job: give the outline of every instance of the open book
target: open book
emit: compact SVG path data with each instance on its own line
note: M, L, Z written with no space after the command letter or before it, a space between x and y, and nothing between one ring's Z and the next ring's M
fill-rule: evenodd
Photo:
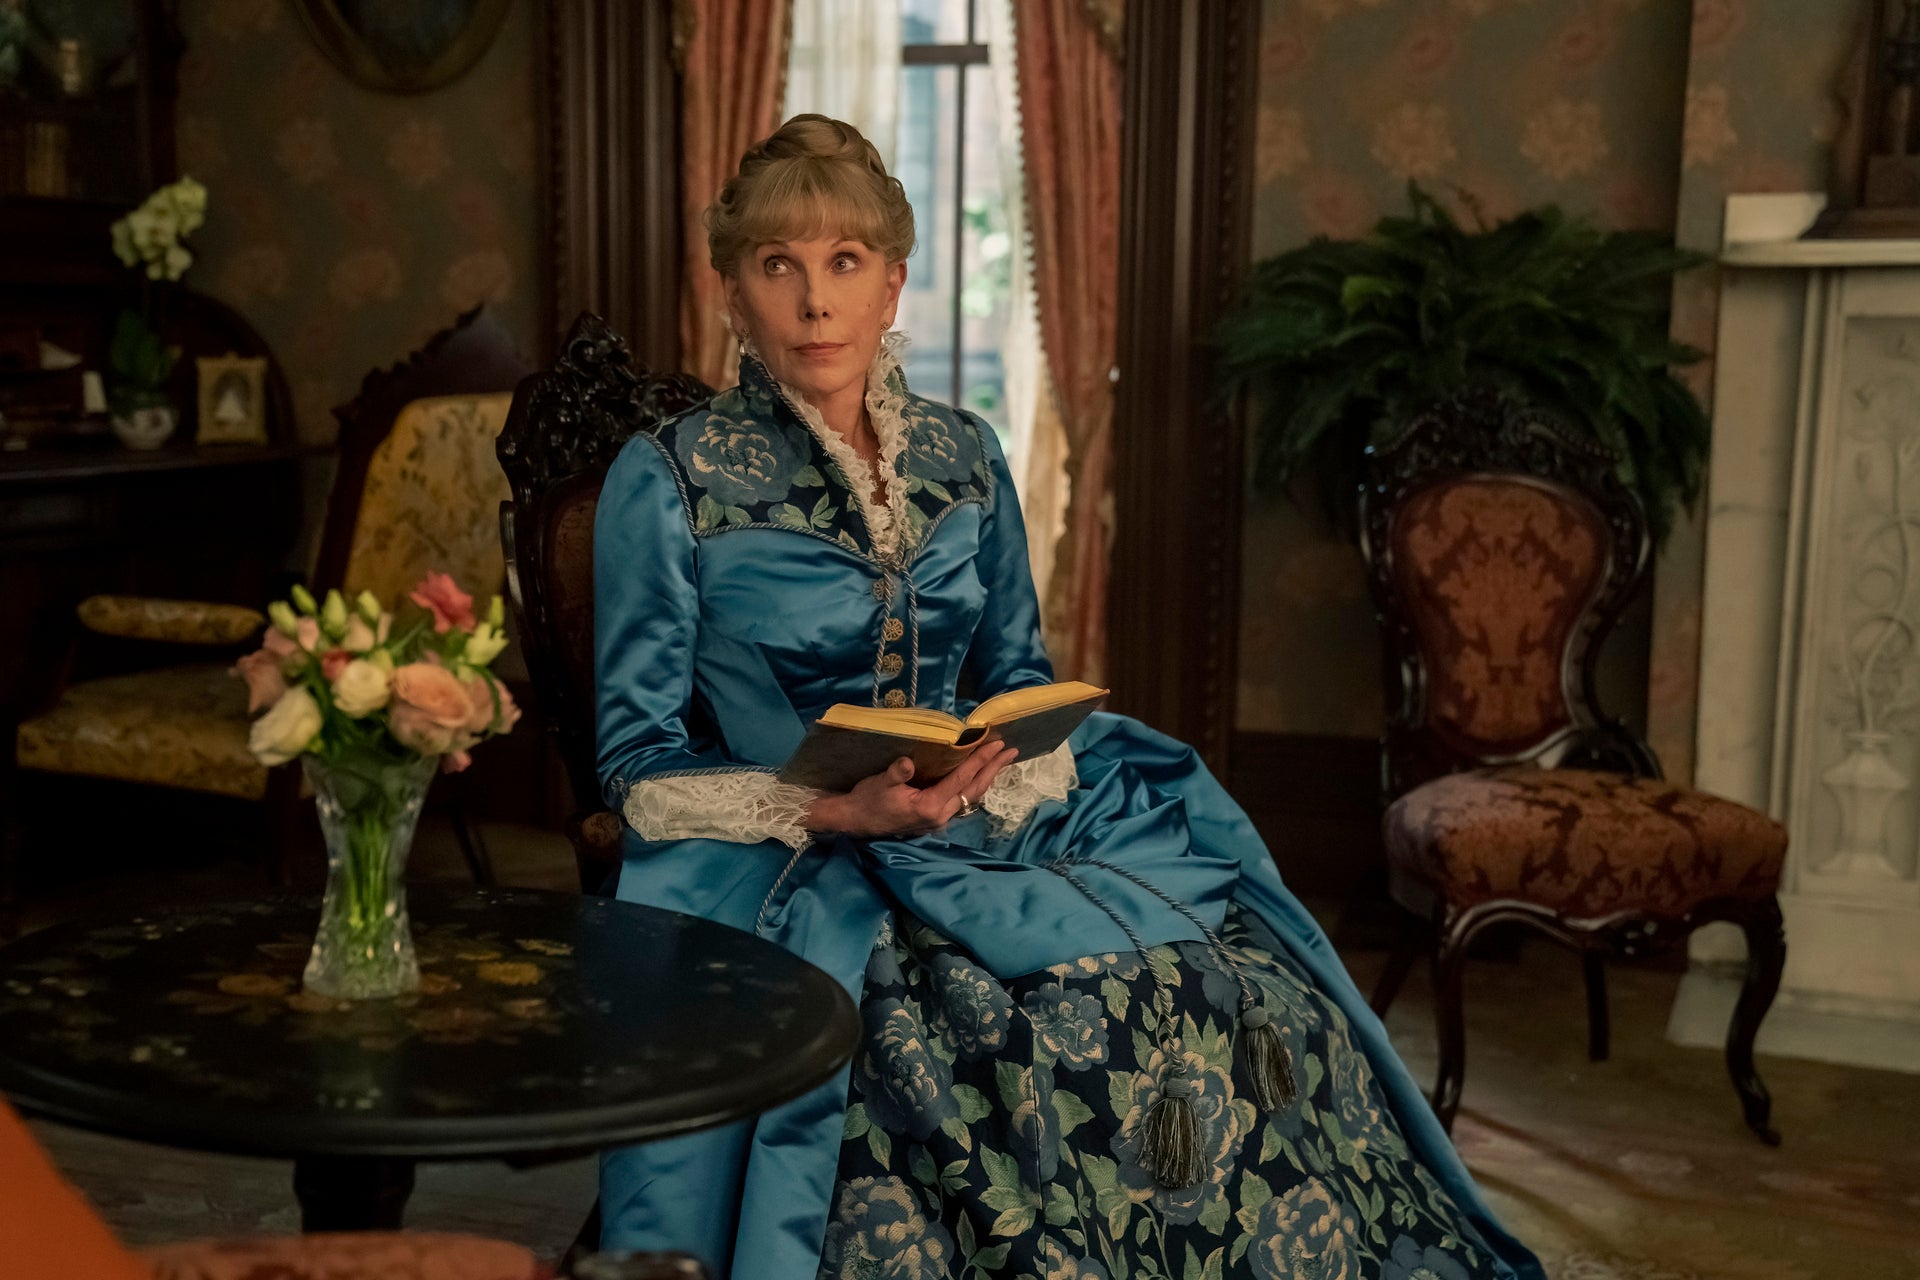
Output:
M1109 692L1077 680L1009 691L982 702L965 720L935 709L871 707L837 703L821 716L779 773L781 781L836 792L848 791L863 778L885 771L901 755L914 759L913 785L927 785L945 776L985 743L1003 741L1018 749L1016 760L1033 760L1058 748Z

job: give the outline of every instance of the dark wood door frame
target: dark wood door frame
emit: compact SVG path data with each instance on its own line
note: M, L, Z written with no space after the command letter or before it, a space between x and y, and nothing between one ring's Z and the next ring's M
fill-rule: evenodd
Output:
M1236 698L1243 434L1242 414L1217 402L1205 331L1233 295L1249 260L1259 6L1240 0L1132 0L1126 18L1114 491L1116 525L1110 595L1108 668L1114 706L1196 746L1224 778Z
M580 310L593 310L628 340L641 365L667 371L679 367L680 212L679 73L676 63L672 0L555 0L545 7L541 52L544 71L542 158L550 192L544 230L552 311L543 317L543 331L556 348Z

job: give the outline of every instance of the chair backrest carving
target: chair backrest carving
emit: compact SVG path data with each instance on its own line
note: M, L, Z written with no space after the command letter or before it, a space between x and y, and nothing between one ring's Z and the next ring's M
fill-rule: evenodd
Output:
M1382 752L1382 787L1388 800L1440 774L1495 763L1583 764L1657 776L1658 764L1645 744L1601 709L1595 690L1600 647L1645 576L1651 553L1646 521L1637 500L1618 478L1613 454L1570 435L1527 407L1495 394L1470 392L1422 414L1391 440L1369 450L1369 479L1362 495L1362 548L1382 629L1388 717Z
M691 374L650 372L633 367L628 344L592 312L577 318L554 368L523 379L496 446L513 494L499 513L507 558L509 591L518 618L535 695L548 728L557 736L578 809L600 809L595 765L592 536L597 503L608 468L629 438L711 398L712 391Z

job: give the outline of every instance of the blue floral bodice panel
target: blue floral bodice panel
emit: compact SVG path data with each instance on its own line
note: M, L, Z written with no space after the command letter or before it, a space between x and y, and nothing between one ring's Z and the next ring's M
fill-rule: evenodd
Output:
M865 478L846 476L760 362L748 356L742 360L741 384L661 427L657 435L685 488L691 527L698 537L756 528L801 533L830 540L869 558L876 554L852 486ZM902 532L901 558L910 559L929 531L959 505L991 503L993 482L979 419L910 394L896 365L887 375L888 389L899 398L906 445L898 457L895 481L907 490L906 527Z

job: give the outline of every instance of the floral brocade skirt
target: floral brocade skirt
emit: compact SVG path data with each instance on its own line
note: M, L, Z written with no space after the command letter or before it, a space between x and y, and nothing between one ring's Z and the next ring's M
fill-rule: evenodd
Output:
M1207 946L1181 942L1134 953L1090 957L1012 980L995 979L960 947L904 915L870 958L862 1006L865 1036L853 1069L843 1143L819 1275L845 1280L1465 1280L1495 1273L1492 1252L1459 1206L1411 1152L1344 1015L1252 914L1230 906L1222 939L1247 978L1258 986L1291 1056L1297 1098L1270 1114L1257 1109L1232 1038L1241 991ZM1162 1075L1161 1012L1149 964L1170 996L1211 1174L1192 1188L1165 1190L1139 1166L1139 1129Z

